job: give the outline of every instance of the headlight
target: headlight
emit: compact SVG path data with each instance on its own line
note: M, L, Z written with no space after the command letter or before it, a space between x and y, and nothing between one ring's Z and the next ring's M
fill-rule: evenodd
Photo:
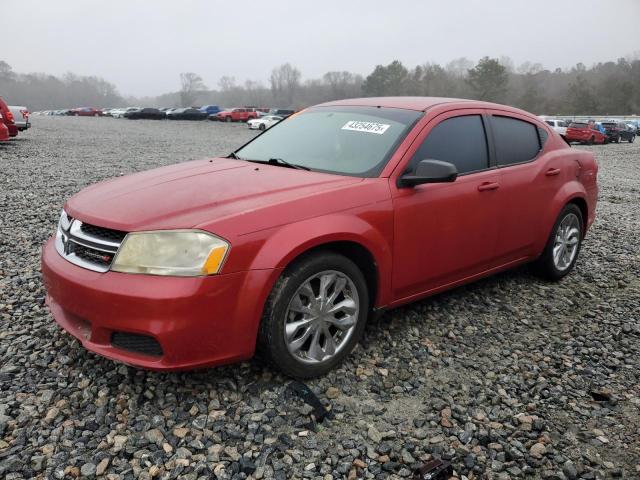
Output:
M174 231L136 232L128 234L120 247L111 267L111 271L160 275L191 276L211 275L218 273L229 249L229 243L211 234L202 231L192 230L177 230Z

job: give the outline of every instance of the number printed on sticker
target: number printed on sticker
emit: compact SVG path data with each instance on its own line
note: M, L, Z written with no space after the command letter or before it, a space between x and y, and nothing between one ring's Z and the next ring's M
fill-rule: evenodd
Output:
M382 135L391 126L387 124L382 124L373 122L359 121L348 121L342 128L342 130L347 130L378 134Z

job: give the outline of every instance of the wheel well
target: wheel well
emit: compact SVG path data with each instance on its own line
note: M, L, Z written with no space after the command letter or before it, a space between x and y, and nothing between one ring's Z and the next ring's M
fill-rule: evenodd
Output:
M588 209L586 201L583 198L577 197L568 202L570 204L574 204L580 209L583 219L583 237L586 232L588 219Z
M322 251L330 251L345 256L355 263L364 275L369 293L370 303L372 308L375 304L378 288L378 276L377 265L374 257L369 250L357 242L347 241L337 241L318 245L300 254L289 262L290 265L307 256Z

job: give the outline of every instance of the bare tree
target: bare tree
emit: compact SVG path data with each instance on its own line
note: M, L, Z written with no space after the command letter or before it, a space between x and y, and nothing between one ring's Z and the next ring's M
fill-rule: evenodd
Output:
M193 72L180 73L181 90L180 91L181 103L183 107L189 107L193 105L199 92L206 90L206 88L201 77Z
M271 88L274 99L280 106L287 107L293 106L294 100L294 96L300 85L300 79L301 75L299 70L298 70L289 63L286 63L274 69L273 70L270 77Z

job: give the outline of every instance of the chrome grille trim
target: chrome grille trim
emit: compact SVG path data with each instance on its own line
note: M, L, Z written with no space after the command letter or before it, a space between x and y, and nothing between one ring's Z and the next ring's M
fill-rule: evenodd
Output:
M68 229L63 228L62 223L58 226L55 239L55 246L58 253L69 262L81 267L98 272L103 273L108 271L115 256L122 242L115 242L100 238L82 231L83 222L77 219L73 219L69 218ZM95 258L97 260L89 260L77 254L75 250L75 245L90 252L84 251L83 255ZM105 260L100 259L101 254L111 259Z

